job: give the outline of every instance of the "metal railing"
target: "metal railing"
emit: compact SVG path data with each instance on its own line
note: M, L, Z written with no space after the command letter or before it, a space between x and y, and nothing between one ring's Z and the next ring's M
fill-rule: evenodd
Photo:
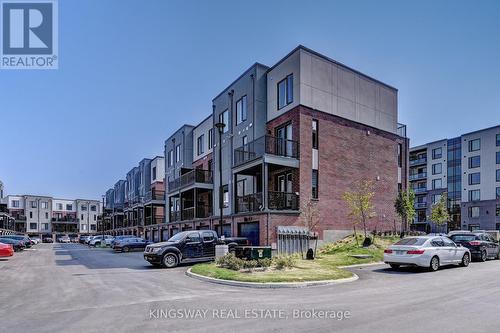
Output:
M245 145L234 150L234 161L233 165L237 166L267 154L295 158L299 158L299 144L297 141L280 138L267 135L256 139Z
M213 180L212 171L199 169L194 169L190 171L173 180L168 182L168 191L171 192L187 186L191 185L195 183L199 183L212 184Z
M263 207L263 201L262 194L260 191L259 193L255 193L247 195L241 196L237 196L236 199L236 211L239 212L252 212L261 210Z
M156 215L158 216L149 216L145 218L146 225L151 225L160 224L164 223L164 217L160 215Z
M414 205L414 207L418 209L421 208L425 208L427 207L427 203L425 202L416 202Z
M409 161L409 165L412 166L422 164L426 164L427 162L427 158L425 157L421 158L415 159Z
M145 202L154 201L152 200L159 201L164 201L165 199L165 191L158 190L154 189L151 189L153 190L147 192L145 196Z
M55 217L54 217L50 220L53 222L74 222L74 223L78 222L78 219L76 217L72 216L70 217L67 216L63 217L59 217L61 218Z
M406 125L398 123L397 126L397 134L401 137L406 137L406 132L407 128Z
M419 194L427 192L427 188L425 187L422 187L418 188L413 188L413 190L415 194Z
M299 210L299 195L295 193L279 192L268 192L268 205L269 209L276 210Z
M411 181L421 179L423 179L427 177L427 173L425 172L421 172L423 173L418 173L409 175L409 180Z
M170 212L169 219L169 221L180 221L181 215L180 211L173 211L175 212Z

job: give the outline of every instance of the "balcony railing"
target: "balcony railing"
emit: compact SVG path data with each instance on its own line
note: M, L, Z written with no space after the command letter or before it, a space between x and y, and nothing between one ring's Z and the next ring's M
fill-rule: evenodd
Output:
M427 192L427 188L426 187L423 187L419 188L413 188L413 190L415 194L419 194Z
M274 137L275 136L263 136L253 141L242 147L236 148L234 151L234 166L237 166L267 154L286 157L295 158L299 158L299 144L297 141Z
M276 210L299 210L299 195L295 193L277 192L268 192L268 203L269 209Z
M71 217L65 216L67 217L53 217L51 220L51 221L56 223L59 222L68 222L77 223L78 221L79 220L75 217Z
M213 180L212 171L198 169L194 169L182 175L178 178L168 182L168 191L171 192L197 183L212 184Z
M252 212L261 210L263 206L263 201L262 194L260 191L259 193L255 193L247 195L241 196L237 196L236 199L236 211L239 212Z
M164 223L164 217L160 215L156 216L150 216L146 217L146 225L151 225L160 224Z
M410 166L413 166L422 164L426 164L427 162L427 158L425 157L421 158L415 159L409 161Z
M154 189L146 193L145 198L145 202L154 201L164 201L165 199L165 191L162 191Z
M427 207L427 203L425 202L416 202L414 205L414 207L418 209L422 208L426 208Z
M413 174L409 175L409 179L410 181L422 179L427 178L427 174L426 172L422 172L422 173Z
M169 219L171 222L174 221L180 221L181 216L180 211L173 211L175 212L170 212Z
M13 216L16 222L25 222L27 220L26 216L22 215L16 215L18 216Z

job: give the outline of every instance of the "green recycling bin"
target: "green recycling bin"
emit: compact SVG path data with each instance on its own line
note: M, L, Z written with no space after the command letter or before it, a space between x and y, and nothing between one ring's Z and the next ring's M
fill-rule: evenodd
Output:
M257 260L267 258L271 259L271 247L269 246L239 246L235 248L235 256L241 259L248 260Z

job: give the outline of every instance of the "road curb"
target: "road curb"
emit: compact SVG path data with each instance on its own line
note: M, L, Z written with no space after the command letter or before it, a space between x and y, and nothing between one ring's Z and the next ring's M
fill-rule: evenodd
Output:
M262 289L269 288L273 289L280 288L301 288L313 286L321 286L339 284L353 282L359 279L359 276L353 273L353 277L334 280L311 281L305 282L274 282L266 283L248 282L225 280L208 277L191 272L191 267L186 271L186 275L192 278L207 282L212 283L231 286L251 288L257 288Z
M337 267L341 269L350 268L367 267L379 265L386 264L383 262L375 262L373 263L357 264L345 266L339 266Z

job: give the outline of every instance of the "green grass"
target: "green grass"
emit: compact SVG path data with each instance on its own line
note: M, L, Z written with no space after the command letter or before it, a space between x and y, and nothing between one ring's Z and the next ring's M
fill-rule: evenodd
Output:
M208 263L198 264L192 267L191 272L201 275L219 279L236 281L268 283L269 282L302 282L311 281L332 280L351 277L353 274L345 270L338 268L338 266L343 266L368 263L381 261L383 257L383 250L388 246L395 242L400 238L392 237L376 238L375 244L367 248L361 248L363 236L358 235L360 247L356 243L355 238L351 236L337 242L328 244L319 249L315 260L298 260L294 268L283 270L278 270L271 268L265 271L235 271L224 268L217 267L214 263ZM359 259L350 256L358 254L371 255L371 258Z

